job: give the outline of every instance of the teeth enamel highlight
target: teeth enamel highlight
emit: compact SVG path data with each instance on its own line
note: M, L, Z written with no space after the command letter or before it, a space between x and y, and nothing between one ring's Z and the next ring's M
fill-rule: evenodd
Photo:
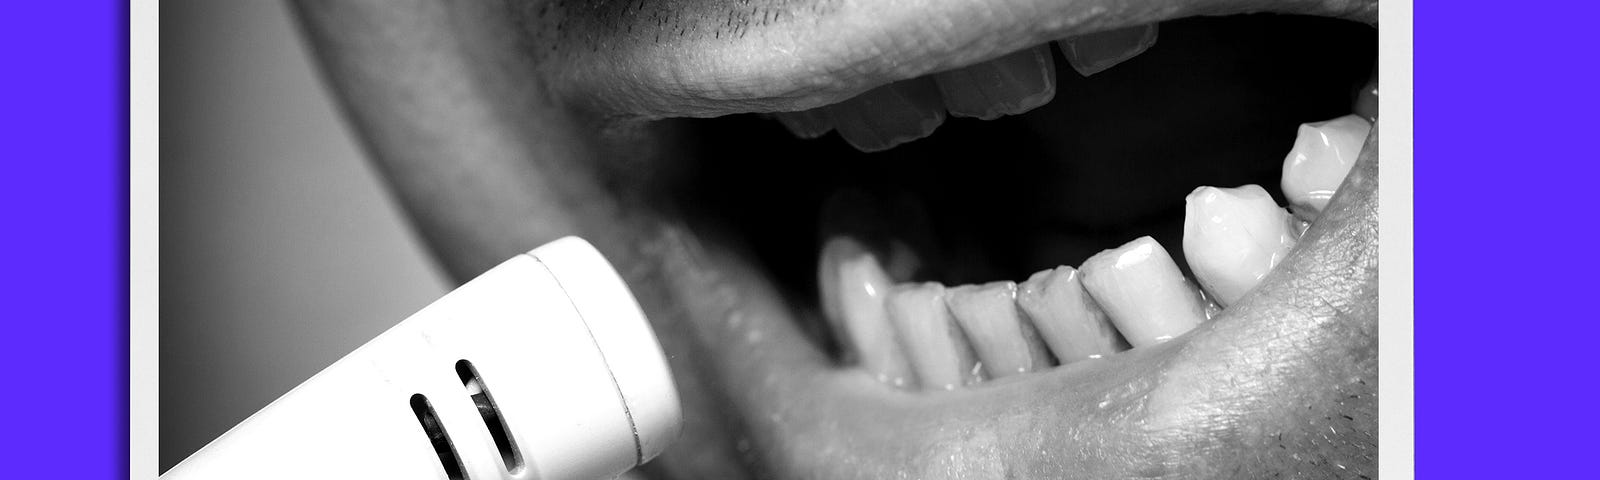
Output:
M1077 72L1086 77L1101 72L1141 54L1156 42L1158 34L1158 24L1144 25L1100 32L1067 38L1057 42L1064 56Z
M860 366L881 381L896 386L913 386L916 380L909 359L901 348L885 308L885 301L893 287L892 279L885 273L876 257L858 242L844 237L834 237L824 245L819 266L819 284L822 307L847 356L859 362Z
M1200 187L1187 196L1183 248L1186 259L1197 280L1217 303L1225 307L1233 304L1250 290L1288 254L1299 239L1291 216L1276 204L1267 191L1256 185L1247 185L1237 188Z
M1200 296L1200 301L1204 307L1205 316L1206 320L1210 320L1221 314L1224 308L1216 300L1206 293L1204 289L1196 288L1196 293Z
M1169 254L1153 239L1147 236L1139 238L1119 247L1101 252L1086 260L1081 268L1083 286L1105 311L1113 323L1134 348L1161 343L1187 332L1205 320L1205 309L1195 288L1187 282Z
M1363 118L1369 122L1376 122L1379 105L1377 77L1376 66L1369 80L1359 92L1353 106L1353 113Z
M1084 288L1077 270L1067 266L1037 272L1019 287L1017 303L1027 315L1061 364L1106 357L1129 348L1128 344L1112 324L1110 319Z
M1294 146L1284 160L1281 182L1281 187L1296 216L1312 223L1331 198L1354 164L1372 125L1367 120L1353 114L1321 122L1300 125Z
M804 139L812 139L820 137L833 130L833 125L825 110L821 108L798 112L778 112L771 115L788 129L796 137Z
M894 83L874 89L841 103L826 108L835 128L848 143L864 152L882 151L931 134L945 120L945 109L937 87L930 78L919 78Z
M1055 94L1055 70L1048 44L1019 51L993 60L934 75L934 79L942 95L944 104L950 115L988 120L1002 116L1020 114L1048 103Z
M944 299L957 323L970 341L990 378L999 378L1041 370L1050 366L1050 358L1045 346L1036 334L1024 330L1028 326L1018 313L1016 301L1017 286L1014 282L1004 281L977 285L968 285L949 289Z
M871 193L855 188L842 188L830 194L823 202L819 215L819 227L824 239L842 235L878 247L883 267L894 279L909 279L923 268L923 253L931 249L933 236L926 211L919 201L909 194Z
M945 300L945 288L939 283L930 283L898 285L889 295L886 304L889 317L899 335L905 349L912 361L912 366L925 389L938 389L951 390L981 380L976 374L979 369L970 345L966 341L947 308Z

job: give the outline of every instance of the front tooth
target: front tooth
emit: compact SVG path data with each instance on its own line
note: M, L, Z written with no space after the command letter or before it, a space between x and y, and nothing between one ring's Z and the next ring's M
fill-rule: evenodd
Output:
M1295 144L1284 161L1281 179L1281 187L1296 216L1308 222L1314 221L1353 166L1372 125L1360 116L1352 114L1322 122L1302 124L1299 128Z
M819 266L819 285L821 301L826 316L839 338L840 344L847 356L859 362L861 367L881 381L897 386L914 385L915 379L909 360L896 339L893 326L889 321L884 302L893 286L892 280L883 270L877 258L860 243L845 237L835 237L828 240L823 249Z
M864 152L881 151L931 134L945 120L945 110L937 87L930 78L916 78L879 87L846 101L829 107L827 111L840 135L855 148Z
M1068 266L1037 272L1019 287L1018 303L1037 329L1061 364L1106 357L1129 348L1128 343L1112 324L1110 319L1094 299L1085 291L1078 271Z
M1183 248L1187 261L1200 285L1222 306L1232 305L1252 288L1286 256L1298 240L1293 218L1273 200L1267 191L1256 185L1246 185L1238 188L1199 187L1187 196Z
M1005 115L1020 114L1048 103L1055 94L1055 75L1054 64L1048 44L1022 50L993 60L933 75L946 108L951 115L989 120Z
M985 370L993 379L1049 368L1050 361L1047 349L1037 335L1027 331L1028 325L1022 319L1016 307L1017 285L1009 280L978 285L967 285L947 290L945 300L950 311L972 345Z
M795 136L804 139L811 139L821 137L834 128L831 120L828 116L825 107L797 112L779 112L771 115L788 129Z
M1158 34L1158 24L1147 24L1071 37L1057 42L1065 57L1075 70L1085 77L1101 72L1136 56L1144 52L1156 42Z
M1165 249L1149 236L1139 238L1117 248L1103 251L1086 260L1081 268L1083 286L1105 311L1129 343L1136 348L1160 343L1185 333L1205 320L1205 309L1195 288L1188 283Z
M929 283L901 285L892 290L887 299L888 315L912 362L912 366L925 389L951 389L974 382L977 366L971 346L966 342L947 307L944 299L946 291L940 283Z

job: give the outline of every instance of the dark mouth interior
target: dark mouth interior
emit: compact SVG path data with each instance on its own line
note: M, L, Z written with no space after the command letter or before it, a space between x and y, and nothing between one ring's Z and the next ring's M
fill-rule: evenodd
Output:
M698 157L672 193L693 218L704 218L736 233L798 309L816 306L816 256L828 228L818 227L824 204L839 191L851 191L889 203L920 204L921 220L898 209L877 213L882 222L856 222L863 229L903 236L907 226L927 228L912 242L926 265L914 278L951 284L1024 279L1032 272L1058 265L1077 265L1097 251L1149 234L1166 246L1180 266L1184 196L1197 186L1262 185L1283 204L1277 185L1284 156L1292 145L1298 125L1349 114L1356 91L1367 81L1375 63L1377 31L1370 26L1332 19L1262 14L1188 19L1162 23L1159 42L1142 55L1089 78L1078 76L1055 52L1058 74L1055 100L1026 114L989 121L951 117L932 136L879 153L860 153L832 133L818 140L797 140L776 122L754 114L688 121L700 140Z

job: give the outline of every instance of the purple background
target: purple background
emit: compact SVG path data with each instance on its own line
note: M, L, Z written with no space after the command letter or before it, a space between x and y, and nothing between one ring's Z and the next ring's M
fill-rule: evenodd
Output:
M8 387L0 406L5 415L4 478L109 478L127 475L126 128L126 11L120 3L102 2L26 2L9 4L0 28L0 59L8 70L1 78L0 149L5 157L0 172L0 218L5 227L0 246L6 260L0 286L6 331L0 337L0 378Z
M1416 457L1419 478L1596 478L1596 386L1600 346L1596 346L1600 271L1593 236L1596 187L1595 112L1600 111L1596 11L1592 3L1426 1L1415 6L1415 387Z
M1593 226L1595 185L1595 112L1599 111L1595 15L1575 12L1571 5L1418 1L1415 28L1416 447L1419 478L1505 478L1590 477L1597 425L1591 388L1596 382L1596 308L1586 303L1600 296L1599 267L1587 229ZM8 268L1 287L9 330L0 338L7 419L6 478L121 477L126 470L126 8L113 2L79 3L24 2L12 5L0 30L0 48L9 72L3 77L5 168L0 196Z

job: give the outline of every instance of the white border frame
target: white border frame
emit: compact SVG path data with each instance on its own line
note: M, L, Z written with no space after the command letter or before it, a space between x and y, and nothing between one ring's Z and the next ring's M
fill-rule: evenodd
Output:
M155 0L132 0L128 9L129 55L129 185L129 289L128 452L129 479L152 479L158 477L159 425L159 196L159 3Z
M1380 144L1379 268L1380 288L1379 311L1379 473L1387 479L1409 479L1415 476L1414 438L1413 275L1413 40L1412 3L1408 0L1391 0L1379 4L1379 126Z
M1379 65L1380 77L1380 137L1383 159L1380 165L1380 369L1379 468L1385 478L1414 478L1413 288L1412 67L1413 52L1412 3L1394 0L1380 3ZM154 0L132 0L129 7L129 281L129 479L157 478L159 441L159 199L159 3Z

